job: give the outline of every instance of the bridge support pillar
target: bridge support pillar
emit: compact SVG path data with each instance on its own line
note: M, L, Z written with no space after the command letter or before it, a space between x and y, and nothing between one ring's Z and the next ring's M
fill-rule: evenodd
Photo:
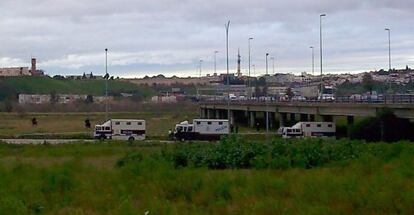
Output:
M256 123L256 112L252 111L250 111L248 112L249 118L249 126L251 127L255 127Z
M290 119L293 123L294 122L296 121L296 117L295 113L291 113L290 115Z
M206 109L204 108L200 108L200 118L204 119L205 117L206 119Z
M229 119L230 125L234 125L235 119L234 120L235 112L232 110L230 110L230 111L229 115L230 113Z
M315 120L315 115L314 114L310 114L309 117L310 118L309 121L314 122Z
M284 127L286 124L287 118L287 114L285 113L280 113L279 119L280 117L279 122L279 127Z
M300 114L300 120L301 122L305 122L309 121L308 118L309 118L307 114Z
M207 119L211 119L212 115L211 112L213 112L209 109L207 109L207 117L206 115Z
M217 109L215 111L215 119L220 119L220 111L221 110Z
M354 121L354 116L347 116L347 135L349 139L351 136L351 126L353 125Z
M347 123L348 125L352 125L354 122L354 116L347 116Z
M274 112L269 112L269 121L270 129L272 129L276 127L276 115L275 117L276 113Z
M324 122L333 122L334 120L333 121L333 116L329 115L325 115L321 116Z

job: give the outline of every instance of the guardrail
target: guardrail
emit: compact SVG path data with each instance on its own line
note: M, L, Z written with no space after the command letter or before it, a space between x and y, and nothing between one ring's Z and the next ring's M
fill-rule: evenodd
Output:
M230 100L229 102L232 104L254 104L263 103L274 104L297 103L334 103L367 104L414 104L414 95L389 95L385 96L381 96L374 98L361 98L339 97L335 97L335 99L318 100L318 99L294 100L295 99L289 100L278 100L274 98L270 98L266 99L262 98L250 98L252 99L247 98L242 100ZM217 104L228 103L228 99L211 99L209 100L200 100L199 103L212 104Z

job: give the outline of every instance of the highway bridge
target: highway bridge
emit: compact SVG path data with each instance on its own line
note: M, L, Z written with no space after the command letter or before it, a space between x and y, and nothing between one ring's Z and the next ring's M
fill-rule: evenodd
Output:
M381 110L386 109L392 110L397 117L407 119L414 121L414 97L395 97L384 98L373 100L353 100L342 98L338 98L333 101L273 101L255 100L233 101L204 101L199 104L201 118L216 118L227 119L229 113L231 123L249 124L253 128L260 119L263 123L263 119L268 113L270 127L277 127L277 121L280 126L285 126L289 116L290 121L334 121L336 117L346 117L348 124L354 123L354 117L375 117Z

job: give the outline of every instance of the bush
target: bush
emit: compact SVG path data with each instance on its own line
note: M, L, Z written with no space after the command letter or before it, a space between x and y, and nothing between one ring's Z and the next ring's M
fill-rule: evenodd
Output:
M142 161L143 157L142 154L135 152L131 153L129 153L124 157L120 159L116 162L116 166L119 167L123 167L130 163L136 163Z
M393 145L383 144L367 144L361 141L321 139L312 139L288 140L276 139L270 143L266 144L261 142L247 141L241 138L230 137L214 144L180 144L176 146L170 151L163 152L162 156L173 163L176 168L181 167L205 167L211 169L245 169L254 168L259 169L268 168L277 169L300 168L309 169L322 166L336 162L347 162L367 155L379 157L386 159L391 159L398 156L403 152L404 144Z

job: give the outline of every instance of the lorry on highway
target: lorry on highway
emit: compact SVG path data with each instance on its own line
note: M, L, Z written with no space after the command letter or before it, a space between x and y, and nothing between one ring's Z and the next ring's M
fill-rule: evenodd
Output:
M184 121L178 124L176 124L174 130L171 135L172 139L181 141L188 140L218 140L224 135L228 135L230 131L230 127L229 120L225 119L194 119L192 125L188 121Z
M334 137L336 133L336 128L335 123L331 122L298 122L298 123L291 127L281 127L278 132L283 138L294 138L315 137Z
M323 101L333 101L335 100L334 91L334 87L331 85L324 85L321 92L319 89L319 93L318 100Z
M121 140L127 140L131 141L138 140L144 140L146 133L146 124L145 120L133 119L111 119L106 122L100 125L95 125L94 132L94 138L102 140L108 139Z

